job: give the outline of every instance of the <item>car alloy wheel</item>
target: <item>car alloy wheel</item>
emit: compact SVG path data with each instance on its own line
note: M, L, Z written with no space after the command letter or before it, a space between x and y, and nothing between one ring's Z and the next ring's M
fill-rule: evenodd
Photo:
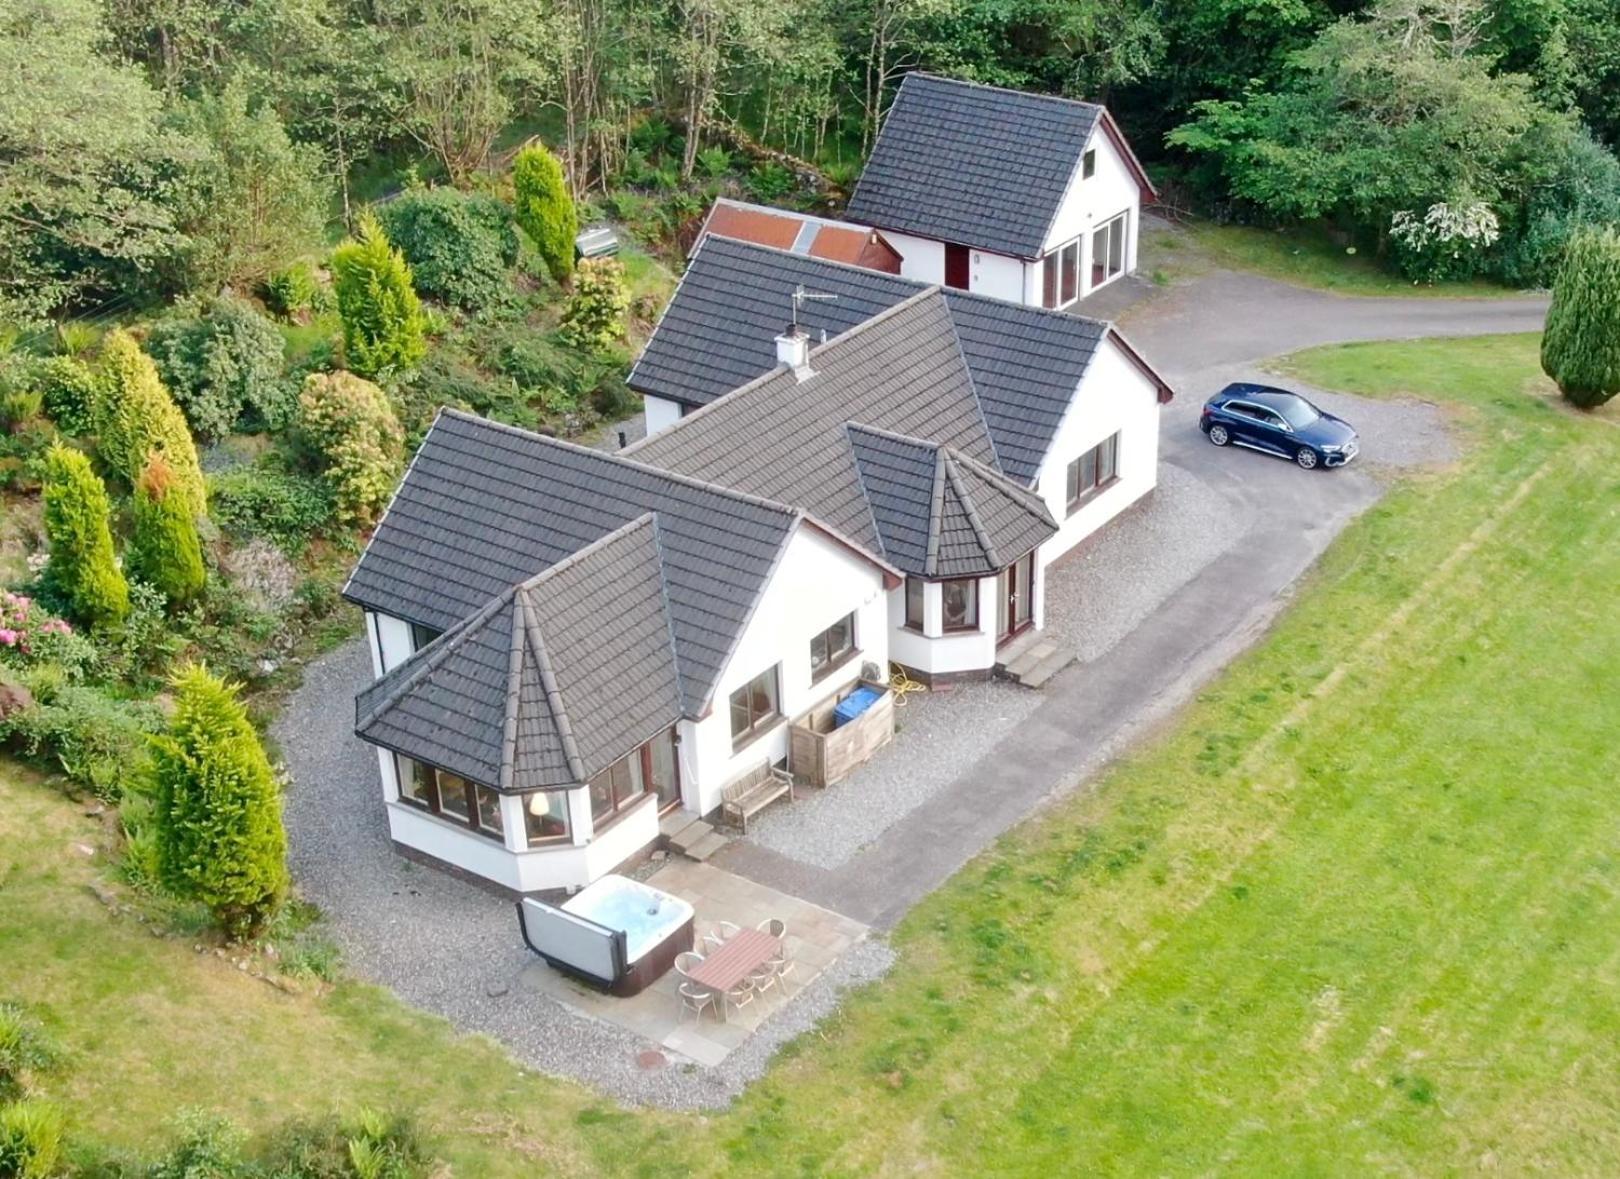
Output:
M1319 459L1317 453L1309 447L1301 447L1296 456L1296 462L1301 468L1309 470L1314 468L1318 465Z
M1226 446L1230 440L1230 435L1228 430L1224 425L1216 424L1210 427L1208 433L1209 441L1218 446Z

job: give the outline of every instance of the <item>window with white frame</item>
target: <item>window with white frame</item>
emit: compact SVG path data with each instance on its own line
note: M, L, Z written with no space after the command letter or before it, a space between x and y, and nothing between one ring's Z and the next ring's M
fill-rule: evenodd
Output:
M1080 241L1076 239L1046 255L1044 262L1043 285L1043 306L1049 308L1061 307L1073 302L1079 295Z
M1128 213L1122 213L1096 228L1092 236L1091 273L1091 286L1095 288L1119 276L1124 271L1128 228Z

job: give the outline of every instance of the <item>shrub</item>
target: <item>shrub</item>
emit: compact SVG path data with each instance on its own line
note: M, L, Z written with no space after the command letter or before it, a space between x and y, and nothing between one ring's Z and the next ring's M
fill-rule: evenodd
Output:
M206 491L194 443L183 415L160 380L155 365L128 333L121 330L109 334L104 350L106 389L98 425L98 451L106 466L132 486L154 450L162 453L173 469L176 480L194 516L206 513Z
M174 473L161 453L154 453L135 484L132 509L133 533L126 559L130 574L154 586L173 608L182 607L196 598L205 584L206 574L195 520L174 484Z
M241 426L253 429L281 430L292 416L294 390L284 376L285 340L273 324L242 299L214 298L199 306L194 315L161 323L151 332L146 345L161 376L198 437L215 439Z
M513 170L516 221L533 242L554 281L564 285L571 277L575 266L574 244L578 231L578 213L569 192L561 164L552 153L537 142L523 147L514 159Z
M264 283L261 292L267 306L273 313L290 318L315 310L321 291L313 267L306 261L298 261L272 274Z
M772 160L755 165L744 183L756 200L768 202L782 198L795 188L795 179L792 173L784 166Z
M244 1158L246 1135L238 1128L223 1118L194 1110L185 1110L177 1118L178 1140L163 1156L144 1169L144 1179L250 1179L259 1171Z
M403 437L399 423L384 392L377 385L348 373L310 374L300 401L302 435L307 445L323 459L325 477L334 494L337 518L344 523L365 527L374 522L390 496L403 464Z
M151 681L154 672L161 672L188 645L188 634L177 627L170 615L167 600L158 588L142 580L130 582L130 611L114 641L103 641L100 650L104 673L109 680L121 680L130 685L144 690L157 687Z
M59 1051L38 1020L19 1004L0 1002L0 1102L14 1101L27 1096L31 1091L36 1074L51 1068L59 1058Z
M115 559L109 524L110 505L104 486L83 454L58 443L46 455L43 491L44 521L49 540L50 561L46 573L53 587L70 603L74 616L93 627L120 623L129 611L128 587Z
M722 147L714 146L697 152L696 165L698 173L710 179L719 180L728 175L732 168L733 162L730 153Z
M1572 237L1556 281L1542 339L1542 366L1569 401L1583 408L1595 408L1620 393L1620 233L1613 229L1590 229Z
M211 516L225 532L238 539L265 538L292 557L302 553L311 539L325 530L332 521L335 507L332 491L326 482L295 473L263 468L242 468L210 478Z
M593 350L606 350L624 337L624 316L629 306L630 296L622 263L612 257L583 260L578 269L574 289L567 300L559 330L564 339L578 346Z
M277 1174L306 1179L418 1179L429 1174L431 1161L411 1116L364 1110L351 1121L329 1118L317 1121L293 1122L271 1138L266 1154Z
M62 1152L63 1118L58 1108L36 1100L22 1100L0 1106L0 1175L10 1179L48 1179L57 1174Z
M161 712L154 703L116 701L95 688L58 682L50 685L42 667L23 679L37 699L34 706L0 721L0 734L16 738L27 757L52 760L71 781L109 800L118 798L128 777L139 773L146 759L148 739L161 728Z
M73 630L65 620L55 617L28 596L8 591L0 591L0 665L23 669L49 664L59 666L67 678L79 679L96 663L97 655L94 645Z
M198 665L190 665L171 679L177 698L175 714L165 733L154 741L153 764L160 871L164 885L176 895L203 903L224 931L233 938L253 937L273 914L287 887L286 838L282 824L280 786L235 689Z
M1389 231L1396 266L1407 277L1419 282L1457 281L1476 277L1484 271L1488 262L1488 252L1500 237L1499 221L1493 209L1485 202L1439 202L1429 206L1420 216L1407 209L1394 214Z
M468 195L453 188L413 189L382 208L378 218L389 240L400 249L409 264L417 289L446 303L477 311L504 301L511 294L507 275L518 256L518 243L506 205L490 195Z
M1582 129L1566 134L1537 137L1527 146L1535 180L1528 184L1524 206L1512 217L1499 252L1498 273L1505 282L1522 287L1551 287L1570 238L1584 226L1620 223L1620 160Z
M9 431L16 431L38 420L43 406L43 397L40 392L23 390L8 392L0 396L0 428Z
M352 370L366 376L412 368L426 352L426 320L414 286L411 269L374 218L368 214L361 218L358 237L341 245L334 251L331 262L337 306L343 323L345 359Z
M45 361L40 367L36 379L43 398L45 412L62 432L71 436L80 436L93 433L100 414L105 382L82 361L72 356L58 356Z

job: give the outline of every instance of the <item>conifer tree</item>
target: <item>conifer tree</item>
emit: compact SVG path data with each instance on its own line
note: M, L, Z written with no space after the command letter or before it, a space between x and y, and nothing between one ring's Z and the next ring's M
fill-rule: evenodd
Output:
M157 588L172 607L180 607L194 600L204 587L206 575L196 523L175 480L173 470L161 452L153 452L135 484L133 502L133 534L125 560L130 574Z
M118 624L127 616L130 604L127 583L116 562L110 528L110 504L104 485L83 454L58 442L45 454L42 496L50 556L47 576L70 605L76 618L93 627Z
M553 279L560 284L568 282L574 271L574 245L578 230L578 218L575 205L569 193L561 164L553 154L539 143L531 143L517 153L513 166L516 221L533 242Z
M1571 238L1556 280L1542 340L1542 366L1566 398L1580 408L1596 408L1620 393L1620 233L1613 228L1583 230Z
M426 321L409 267L401 253L393 247L376 219L367 213L361 220L357 238L343 243L333 253L331 262L337 305L343 323L345 360L350 369L365 376L411 368L426 352Z
M279 786L268 758L234 688L198 665L189 665L172 676L177 708L166 732L154 741L153 768L159 876L165 887L177 895L203 903L229 937L256 937L277 908L287 888L286 843Z
M129 333L119 330L108 335L102 358L106 383L100 408L97 447L105 466L133 487L154 451L161 453L173 471L173 479L194 518L206 513L206 489L193 440L183 414L162 383L153 362Z

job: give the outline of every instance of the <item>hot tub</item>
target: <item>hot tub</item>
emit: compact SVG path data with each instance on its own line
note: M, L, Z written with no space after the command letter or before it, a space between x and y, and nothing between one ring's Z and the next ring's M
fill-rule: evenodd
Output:
M694 909L688 902L638 881L607 874L559 906L526 897L518 905L523 935L528 946L553 966L622 997L637 994L670 969L678 954L693 947Z

